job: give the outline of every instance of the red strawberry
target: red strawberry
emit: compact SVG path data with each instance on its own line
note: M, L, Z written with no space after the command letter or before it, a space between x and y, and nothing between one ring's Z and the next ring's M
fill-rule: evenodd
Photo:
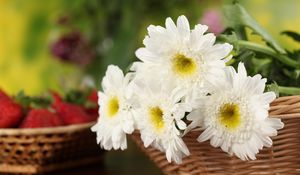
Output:
M92 90L88 97L88 99L89 101L94 103L97 104L98 104L98 94L97 90L93 89L95 90Z
M0 100L4 100L2 99L6 100L11 98L1 89L0 90Z
M78 105L65 102L59 102L55 104L54 103L54 107L58 113L62 118L65 124L70 125L70 124L74 124L85 123L93 121L93 117L89 116L85 111L84 108Z
M53 108L55 105L59 105L57 104L63 101L61 96L56 92L54 91L50 91L52 98L53 103L52 104Z
M9 128L14 127L18 125L22 118L22 107L18 104L16 103L8 96L1 90L0 91L0 128Z
M55 127L64 125L64 124L61 118L56 114L46 109L31 109L23 121L20 127L21 128L36 128L51 127Z
M92 107L88 107L87 106L86 111L91 117L93 117L93 120L96 121L99 115L98 111L99 107L98 102L98 95L96 90L92 90L88 97L87 98L88 102L92 105L89 105Z

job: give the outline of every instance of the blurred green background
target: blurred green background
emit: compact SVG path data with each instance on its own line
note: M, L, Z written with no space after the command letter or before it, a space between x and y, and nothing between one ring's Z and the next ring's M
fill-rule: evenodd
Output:
M31 0L0 0L0 87L12 95L23 89L30 94L39 94L48 89L54 89L60 91L78 86L83 78L88 76L93 77L98 85L108 64L116 64L125 70L131 61L135 60L134 51L142 45L142 40L147 32L146 28L149 24L164 25L165 18L170 16L174 19L183 14L189 18L192 26L199 22L208 20L209 14L220 11L223 4L232 2L228 0L215 0L211 1L199 0L170 0L166 1L156 0L79 0L53 0L49 1ZM241 2L260 24L268 30L285 48L293 50L300 47L300 45L288 38L280 35L281 30L288 30L300 32L300 0L279 0L275 1L269 0L245 0ZM259 42L259 37L251 39Z

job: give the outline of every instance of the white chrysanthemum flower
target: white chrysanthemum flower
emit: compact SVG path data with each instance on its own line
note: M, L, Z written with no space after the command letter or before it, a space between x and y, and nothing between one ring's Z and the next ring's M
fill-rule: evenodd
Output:
M199 126L206 130L197 138L199 142L210 140L211 145L215 147L220 147L224 151L235 155L243 160L256 159L255 156L263 146L270 147L272 144L271 136L277 135L277 130L282 128L283 124L280 119L274 118L268 118L268 113L269 105L276 97L274 92L268 92L264 93L266 79L262 79L261 75L256 75L253 77L247 76L247 73L244 64L240 63L237 72L231 67L225 68L225 78L217 81L211 82L213 89L212 94L201 99L202 103L198 106L199 108L189 114L187 118L193 122L189 127Z
M189 89L188 93L190 97L193 89L201 87L205 88L205 82L209 79L216 78L225 66L225 63L232 57L228 56L232 49L232 45L227 43L223 44L214 44L216 38L214 34L211 33L203 34L207 31L208 27L200 24L196 25L194 29L190 30L189 22L185 16L180 16L177 20L177 25L169 18L166 19L166 28L150 25L148 28L148 33L143 42L145 46L144 48L140 48L136 51L136 55L142 62L142 64L136 64L134 70L146 70L138 66L144 66L155 71L159 70L160 76L164 76L167 79L171 79L177 83L177 86L183 86L187 89Z
M134 130L134 123L132 111L132 106L130 102L131 93L130 88L130 82L131 77L128 73L124 78L123 72L116 66L110 65L107 69L106 74L102 81L103 92L98 92L99 100L99 114L100 116L96 124L92 127L92 131L97 132L97 143L100 143L100 146L107 150L113 149L120 149L125 150L127 147L126 133L131 134Z
M189 155L189 151L187 147L183 141L181 137L182 135L181 130L186 129L186 123L182 120L185 116L185 112L190 112L191 108L184 103L180 102L181 97L186 93L179 88L175 88L166 80L159 80L159 76L153 75L153 76L139 80L135 80L136 86L134 90L138 96L139 102L139 106L136 110L136 116L137 126L141 134L141 138L144 143L144 146L147 147L150 145L166 153L167 160L170 162L173 160L177 163L181 163L183 157ZM149 79L153 79L153 81L148 81Z

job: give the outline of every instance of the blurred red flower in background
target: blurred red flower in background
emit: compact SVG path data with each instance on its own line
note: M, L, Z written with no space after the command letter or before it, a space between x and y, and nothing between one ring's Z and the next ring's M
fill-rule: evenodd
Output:
M58 40L53 43L51 49L52 54L61 60L64 61L77 64L81 66L85 66L89 64L92 60L94 56L94 54L89 43L88 42L83 36L80 32L70 32L72 33L65 34L61 36Z

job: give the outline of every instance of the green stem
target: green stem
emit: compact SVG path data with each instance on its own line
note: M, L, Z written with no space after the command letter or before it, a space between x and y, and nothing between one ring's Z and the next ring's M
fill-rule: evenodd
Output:
M278 53L272 49L266 46L259 44L254 43L249 41L240 40L238 41L237 41L240 47L242 47L255 51L263 53L270 56L287 65L295 68L300 69L300 62L298 62L284 55Z
M291 95L300 95L300 88L294 87L290 87L278 86L278 90L280 94L281 93Z
M237 27L236 27L235 31L236 29L236 34L239 39L243 40L247 40L247 36L246 32L245 27L241 26Z

